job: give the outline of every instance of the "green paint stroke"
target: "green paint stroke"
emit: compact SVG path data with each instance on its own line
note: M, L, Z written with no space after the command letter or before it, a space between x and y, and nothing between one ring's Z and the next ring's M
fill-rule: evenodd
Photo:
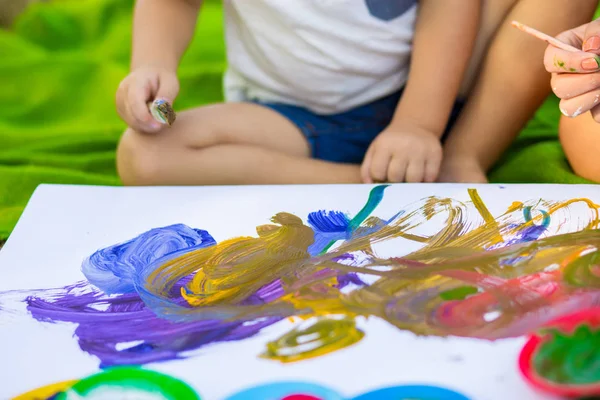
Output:
M118 367L109 369L81 380L74 385L67 391L57 395L56 400L101 399L118 400L122 399L165 400L174 400L179 399L200 400L200 398L192 388L178 379L156 372L143 369L126 367Z
M314 318L305 322L304 326L297 327L274 341L268 343L266 351L260 356L263 358L277 360L284 363L297 361L316 357L345 348L360 341L364 336L364 332L356 328L356 324L353 318L347 317L324 316Z
M457 288L445 291L440 293L439 295L442 299L447 301L454 300L463 300L470 295L478 293L478 288L471 286L462 286Z
M379 185L372 189L370 193L366 204L349 223L349 230L352 231L356 230L375 209L380 203L382 201L385 189L390 185Z
M366 203L363 207L352 220L350 220L348 227L348 232L352 232L356 230L371 214L382 201L385 189L391 185L380 185L373 188L370 192L369 197ZM336 243L336 240L332 240L322 251L321 254L327 253L332 246Z
M586 323L577 327L572 334L566 334L554 329L548 332L550 338L543 343L533 355L533 366L538 374L549 381L560 384L581 385L600 384L600 330L591 328Z

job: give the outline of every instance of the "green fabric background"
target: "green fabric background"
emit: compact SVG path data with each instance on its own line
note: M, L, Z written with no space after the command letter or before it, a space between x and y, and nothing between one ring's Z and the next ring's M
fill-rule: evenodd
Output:
M34 4L20 17L11 31L0 30L0 240L8 236L36 186L41 183L57 183L119 185L115 169L115 147L120 134L125 128L114 110L114 95L119 82L127 74L130 49L132 0L56 0L49 3ZM588 183L571 172L557 139L557 123L559 115L556 99L551 98L540 110L499 165L491 174L493 182ZM221 7L219 1L206 1L196 37L180 68L181 90L176 106L180 109L220 100L222 96L221 75L225 65Z

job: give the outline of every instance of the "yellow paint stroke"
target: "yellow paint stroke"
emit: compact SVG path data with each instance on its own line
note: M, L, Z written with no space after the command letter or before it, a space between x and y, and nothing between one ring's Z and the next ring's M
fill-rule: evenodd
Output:
M318 256L311 256L307 250L314 240L314 231L299 218L286 212L273 216L272 223L257 227L257 237L232 238L211 247L192 251L159 265L148 277L143 288L152 299L165 302L164 314L182 321L206 317L204 313L210 311L220 319L252 321L268 315L286 318L297 317L301 324L314 323L306 328L298 328L269 344L265 356L287 362L318 356L354 343L362 337L353 324L356 317L378 317L399 328L419 334L443 336L452 335L490 339L519 336L536 327L556 309L600 303L599 277L590 260L595 260L600 250L600 221L599 206L588 199L574 199L563 202L539 202L532 204L514 201L497 218L492 215L477 192L470 189L470 204L444 198L432 197L411 206L388 223L374 216L367 218L351 237ZM542 210L553 218L569 219L568 208L577 203L587 207L588 213L578 213L583 230L551 236L546 235L529 242L511 243L505 242L528 229L536 229L542 214L525 221L522 214L525 207ZM263 304L239 305L246 299L273 282L280 282L284 294ZM385 243L401 248L408 241L419 243L418 249L401 257L389 258L378 256L375 245ZM371 284L343 292L337 286L339 275L353 272L370 277ZM169 308L171 290L178 281L191 275L191 280L180 292L190 307ZM479 291L461 300L445 301L440 294L464 286L473 286ZM356 255L360 261L344 263L335 260L346 255ZM480 214L484 222L475 224L469 216L475 211ZM424 235L415 230L430 227L433 234ZM439 227L439 218L430 223L435 217L443 217L443 226ZM312 338L307 346L300 346L307 337ZM340 332L349 336L344 341Z
M79 380L68 380L70 381L65 381L48 385L34 390L18 396L13 398L13 400L45 400L52 396L65 391L72 387Z
M469 189L468 192L471 199L475 207L487 225L489 225L488 229L496 231L496 237L495 239L496 243L501 243L503 240L498 224L496 220L485 205L478 193L475 189Z
M274 341L267 343L266 350L260 357L281 361L285 363L308 359L324 355L349 346L358 342L364 337L364 332L356 328L355 320L347 317L337 318L333 317L318 317L305 322L300 326L287 333Z
M314 240L314 233L311 228L305 226L300 218L286 213L280 213L273 218L273 222L281 225L264 225L257 228L258 238L247 238L233 239L217 244L215 248L199 249L196 254L202 259L202 270L197 272L193 279L182 291L182 295L190 305L196 306L217 304L225 302L234 303L241 301L264 285L265 281L269 281L286 276L295 268L301 267L302 263L308 261L310 256L307 250ZM203 258L202 253L210 254Z

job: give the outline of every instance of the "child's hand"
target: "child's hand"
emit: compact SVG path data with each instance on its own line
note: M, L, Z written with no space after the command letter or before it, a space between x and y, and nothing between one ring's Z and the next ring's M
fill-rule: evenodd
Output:
M136 131L150 133L159 131L163 126L152 118L148 106L148 102L158 99L164 99L172 104L179 91L179 84L178 79L175 73L171 71L163 69L151 67L142 67L131 72L120 84L116 94L116 104L118 113L128 126Z
M369 147L361 168L361 176L364 183L383 182L434 182L438 174L442 158L442 146L438 136L414 123L393 123L378 136Z

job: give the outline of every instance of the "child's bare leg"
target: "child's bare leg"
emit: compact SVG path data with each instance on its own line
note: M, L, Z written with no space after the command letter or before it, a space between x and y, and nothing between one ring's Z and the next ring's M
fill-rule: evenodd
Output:
M128 129L122 137L117 154L118 172L125 185L206 185L229 184L340 183L360 183L359 165L338 164L311 159L308 143L295 125L274 111L256 104L244 103L232 103L202 107L180 113L172 128L166 128L157 134L143 134Z
M577 175L595 182L600 182L600 162L598 162L598 154L600 154L600 125L594 120L589 112L575 118L561 117L559 128L559 132L561 143L571 166Z
M439 181L462 182L486 182L485 174L501 156L550 92L549 78L542 63L546 43L526 35L510 26L510 21L517 20L552 35L590 21L598 1L530 0L485 0L481 27L472 68L464 86L467 91L472 86L467 104L449 136L444 148L444 160L440 173ZM477 68L478 62L482 62L481 68ZM477 59L485 54L485 59Z

